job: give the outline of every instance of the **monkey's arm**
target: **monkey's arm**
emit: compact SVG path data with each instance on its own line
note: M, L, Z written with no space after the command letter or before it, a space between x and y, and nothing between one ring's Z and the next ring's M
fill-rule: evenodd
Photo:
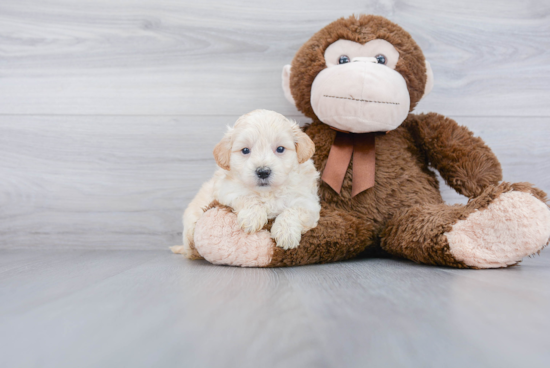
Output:
M502 180L502 171L500 163L494 154L481 138L475 136L466 127L460 126L453 120L435 113L414 115L410 114L404 125L411 133L417 146L423 151L431 166L438 170L445 182L459 193L471 198L479 196L488 185L495 185Z

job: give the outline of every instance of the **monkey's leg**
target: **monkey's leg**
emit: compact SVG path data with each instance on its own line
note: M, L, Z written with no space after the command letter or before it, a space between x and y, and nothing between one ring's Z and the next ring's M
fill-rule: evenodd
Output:
M268 267L293 266L320 263L326 263L349 259L355 257L373 243L375 237L373 225L358 218L352 213L334 208L323 208L320 214L320 218L316 227L303 234L299 245L296 249L285 250L279 247L274 247L271 261Z
M503 183L497 186L490 186L478 197L470 200L468 204L451 206L443 204L417 206L400 211L388 223L381 235L381 245L384 250L394 255L412 260L419 263L441 265L460 268L498 268L516 264L525 257L537 253L547 245L550 237L550 212L543 192L526 183L511 184Z
M318 226L303 234L300 244L297 248L286 250L277 246L271 237L269 231L271 221L264 230L251 234L246 234L240 228L236 220L236 216L229 207L216 204L209 208L197 223L195 233L195 247L204 258L211 263L247 267L279 267L332 262L352 258L357 255L373 242L374 236L373 226L358 218L351 213L332 208L322 208Z

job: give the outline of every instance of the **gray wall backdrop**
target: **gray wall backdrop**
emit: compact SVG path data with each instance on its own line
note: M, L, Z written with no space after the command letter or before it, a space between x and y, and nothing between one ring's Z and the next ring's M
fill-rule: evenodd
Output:
M272 109L305 122L298 111L284 100L280 85L281 69L312 34L336 18L357 13L380 14L404 26L419 43L433 67L436 82L432 93L417 107L417 112L435 111L450 116L484 138L503 162L505 181L530 181L550 192L550 2L546 0L517 1L443 0L380 1L284 0L278 1L152 0L3 0L0 4L0 247L156 249L180 243L181 213L203 181L209 178L215 167L211 151L225 130L238 116L256 108ZM464 203L464 199L442 185L446 201Z

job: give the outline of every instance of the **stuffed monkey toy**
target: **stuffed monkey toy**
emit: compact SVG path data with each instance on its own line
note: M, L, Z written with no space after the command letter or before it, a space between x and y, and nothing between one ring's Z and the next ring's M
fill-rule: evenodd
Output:
M499 183L502 179L501 164L483 141L452 120L436 113L420 114L411 113L420 100L433 86L432 71L421 50L409 34L399 26L380 16L361 15L335 21L318 32L300 48L292 62L283 69L284 96L313 121L303 129L315 144L314 164L321 175L319 194L322 208L318 225L303 235L299 247L286 250L276 245L269 235L270 223L260 232L246 234L240 229L231 208L213 202L197 222L190 258L204 258L212 263L248 267L280 267L332 262L381 253L408 259L419 263L462 268L499 268L517 264L524 257L540 252L548 243L550 235L550 211L546 203L546 194L528 183ZM467 205L446 205L442 199L433 169L437 170L448 185L469 198Z

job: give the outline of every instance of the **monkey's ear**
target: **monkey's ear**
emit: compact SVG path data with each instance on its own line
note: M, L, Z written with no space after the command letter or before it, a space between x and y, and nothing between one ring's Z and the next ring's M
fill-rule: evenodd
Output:
M231 140L229 134L226 134L223 138L215 147L213 153L215 159L218 166L225 170L230 170L231 143Z
M313 155L315 151L315 145L306 133L305 134L296 123L293 127L293 131L295 138L295 144L297 156L299 164L303 163L310 159Z
M423 97L429 94L433 87L434 83L434 77L432 69L430 63L426 60L425 59L426 68L426 72L427 78L425 86L425 90L423 96Z
M290 83L291 65L286 65L283 67L282 78L282 85L285 97L293 106L296 106L296 104L291 93L290 87Z

